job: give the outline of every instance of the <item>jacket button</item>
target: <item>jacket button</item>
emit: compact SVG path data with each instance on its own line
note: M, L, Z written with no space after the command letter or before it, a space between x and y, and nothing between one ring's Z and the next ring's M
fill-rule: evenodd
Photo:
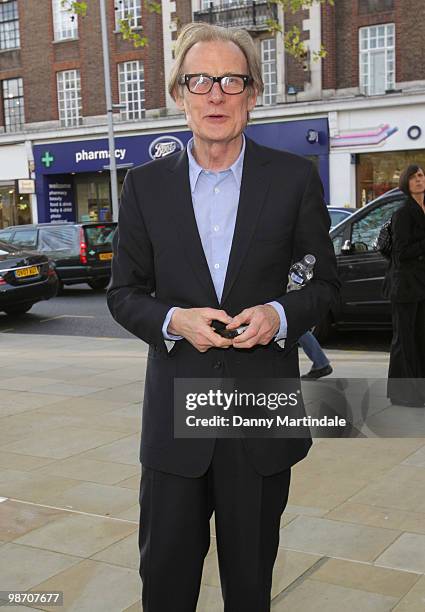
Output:
M217 361L213 364L213 368L216 369L220 369L222 366L223 365L221 361Z

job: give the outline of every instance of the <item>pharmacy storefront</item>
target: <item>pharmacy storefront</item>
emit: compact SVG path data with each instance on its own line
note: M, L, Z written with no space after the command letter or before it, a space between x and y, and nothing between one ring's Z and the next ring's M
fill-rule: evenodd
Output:
M422 103L338 112L329 114L330 134L330 182L331 204L337 206L347 205L361 207L380 195L397 186L400 174L409 164L416 163L425 168L425 105Z
M33 147L36 177L36 188L39 222L72 221L107 221L112 219L112 212L109 173L109 152L107 139L97 139L69 142L38 144ZM327 119L313 119L305 121L293 121L250 125L246 131L247 135L259 143L276 148L289 150L314 160L320 172L325 188L325 192L329 195L329 148ZM183 149L192 135L188 130L123 137L116 137L115 142L115 153L118 172L119 191L129 168L163 157Z

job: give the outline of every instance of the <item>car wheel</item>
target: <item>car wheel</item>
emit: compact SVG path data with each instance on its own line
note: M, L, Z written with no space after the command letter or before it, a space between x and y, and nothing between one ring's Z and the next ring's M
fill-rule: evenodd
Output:
M312 332L321 345L330 335L332 330L332 317L329 312L328 315L318 324L312 329Z
M57 292L56 295L62 295L64 291L64 284L60 278L58 278Z
M101 278L97 279L93 279L89 281L87 283L92 289L97 290L105 289L107 286L109 282L109 278Z
M13 316L23 315L31 309L33 305L33 303L28 304L28 303L24 304L19 304L15 306L6 309L6 308L3 309L6 314Z

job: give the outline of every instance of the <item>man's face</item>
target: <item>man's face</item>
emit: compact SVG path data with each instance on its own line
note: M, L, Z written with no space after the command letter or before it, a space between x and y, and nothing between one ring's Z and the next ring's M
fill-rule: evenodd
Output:
M177 89L176 102L178 108L185 111L187 122L196 139L209 143L228 142L241 134L247 122L247 113L254 108L257 96L247 88L240 94L229 95L222 92L219 83L214 83L210 92L202 95L190 93L185 85L182 90ZM198 42L187 52L181 73L190 74L200 73L211 76L220 76L228 74L248 75L248 70L246 58L238 46L231 42L214 41L210 42Z

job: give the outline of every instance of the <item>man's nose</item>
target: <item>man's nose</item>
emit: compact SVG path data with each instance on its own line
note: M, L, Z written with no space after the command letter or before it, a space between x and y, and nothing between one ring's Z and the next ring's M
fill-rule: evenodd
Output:
M212 88L209 93L210 97L210 99L219 100L224 98L225 94L222 92L221 87L219 82L214 82Z

